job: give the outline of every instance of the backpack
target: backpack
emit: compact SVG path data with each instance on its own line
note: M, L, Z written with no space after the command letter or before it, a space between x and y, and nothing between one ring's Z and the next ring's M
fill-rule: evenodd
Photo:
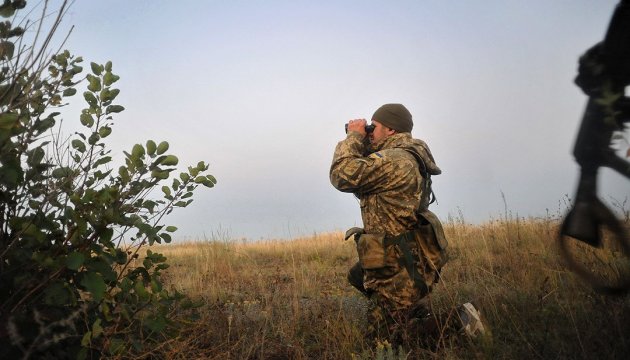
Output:
M405 149L412 154L418 163L421 176L425 179L419 206L416 212L418 223L416 227L415 239L419 247L432 265L436 269L438 273L448 260L448 255L446 249L448 246L448 242L444 233L443 227L440 221L436 215L428 209L429 205L436 201L436 197L432 187L432 181L431 176L427 171L425 163L421 156L418 153Z

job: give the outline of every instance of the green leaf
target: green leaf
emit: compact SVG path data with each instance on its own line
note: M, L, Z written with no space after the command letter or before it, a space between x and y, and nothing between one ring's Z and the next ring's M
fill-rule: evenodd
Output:
M5 113L0 114L0 129L9 129L13 127L17 124L18 120L18 114L16 113L9 113L5 112Z
M81 346L86 347L88 347L89 346L91 341L92 333L91 331L87 331L82 338L81 342Z
M110 72L106 72L103 78L103 83L104 81L105 86L110 86L114 83L120 79L120 77Z
M97 77L90 74L87 74L87 79L89 83L87 89L93 92L97 92L101 90L102 88L100 78Z
M78 139L73 139L75 140L72 140L71 144L74 149L82 153L86 151L86 146L84 142L82 140Z
M117 274L112 268L110 264L112 261L112 259L105 256L102 252L100 257L93 257L86 262L85 267L91 271L101 276L104 281L113 281L117 279Z
M154 278L152 278L150 284L151 284L151 288L153 293L159 293L162 289L162 284L158 281Z
M159 166L161 163L166 157L166 155L163 155L159 156L151 163L150 168L151 169L153 169Z
M128 257L126 252L120 249L117 249L115 258L115 262L120 265L124 265L127 261ZM113 235L113 231L112 229L112 233Z
M107 72L111 72L112 68L112 63L111 61L107 61L105 65L105 71Z
M169 175L169 171L157 169L155 169L151 171L151 175L152 177L157 179L162 180L168 179Z
M84 98L88 104L92 107L96 107L98 106L98 102L97 99L93 93L87 91L83 93L84 97Z
M66 288L62 282L56 281L46 287L44 291L44 303L48 305L56 306L60 306L67 305L72 302L70 290Z
M75 88L68 88L63 91L63 96L65 97L69 97L75 95L77 91Z
M15 12L15 10L10 2L6 2L4 5L0 6L0 16L7 18L13 16L13 15Z
M168 142L164 141L162 141L157 147L157 155L161 155L168 150L169 146Z
M66 266L70 269L76 271L80 270L79 269L83 264L85 260L85 256L81 253L74 251L69 254L66 259Z
M95 145L100 139L100 137L99 133L95 132L94 131L88 139L88 143L91 145Z
M119 105L111 105L106 108L106 114L114 113L118 113L124 111L125 108L123 106Z
M104 138L111 134L112 130L111 127L105 126L104 126L100 128L98 132L101 138Z
M100 75L101 74L103 70L103 66L93 62L90 63L92 72L96 75Z
M162 186L162 190L166 196L170 196L171 194L171 189L167 186Z
M15 46L12 42L8 41L3 41L1 42L0 43L0 58L4 59L8 59L7 60L12 58L14 54Z
M171 241L172 240L170 235L166 233L162 233L159 235L166 243L170 243Z
M94 323L92 327L92 330L93 338L97 338L103 333L103 329L101 325L101 319L97 319Z
M149 297L149 294L145 288L142 282L142 280L137 280L134 285L134 289L135 293L142 299L145 299Z
M69 177L73 174L73 170L71 168L67 167L60 167L53 170L52 175L54 178L59 179Z
M150 156L153 156L155 153L157 148L156 143L152 140L148 140L146 144L146 148L147 152Z
M110 89L106 88L101 91L100 96L101 100L105 102L109 101L113 101L116 98L120 91L117 89Z
M41 133L49 129L54 126L55 122L54 118L48 117L48 118L41 120L36 120L34 126L32 127L40 133Z
M150 200L146 200L142 203L142 207L150 211L148 212L152 214L153 214L154 210L154 209L157 205L158 204L154 201Z
M119 175L124 185L130 181L130 175L128 169L124 166L120 166L119 169Z
M172 155L167 155L164 160L161 161L161 165L170 166L174 166L178 164L178 159L176 156Z
M106 285L101 274L94 272L86 272L80 282L80 283L86 290L92 294L94 301L99 302L103 299L105 292L107 286Z
M77 65L73 66L71 70L73 76L74 75L81 73L83 70L84 69L80 66L75 66ZM69 84L68 86L70 86Z
M144 157L145 153L145 150L143 146L139 144L135 144L132 149L132 150L131 154L133 158L140 158Z
M193 196L193 192L188 192L182 196L181 199L184 199L189 198Z
M59 71L55 66L51 65L48 68L48 70L52 77L57 77L59 73Z
M167 324L166 321L163 316L158 314L158 315L149 316L145 321L145 325L152 331L158 333L162 331L163 331Z
M33 166L37 165L41 163L45 156L45 152L41 147L37 147L28 153L27 165Z
M122 339L116 338L112 338L111 337L108 351L113 355L119 355L123 353L125 349L124 344L125 346L125 341Z
M111 162L112 158L110 156L106 156L104 157L99 159L94 163L93 167L95 168L101 165Z
M211 175L207 175L206 178L208 181L209 182L213 185L214 185L218 182L217 181L215 177ZM205 183L203 184L207 186ZM213 186L208 186L211 187Z
M174 226L167 226L165 230L168 232L173 232L177 231L178 228Z
M120 286L119 284L120 289L124 292L129 292L131 289L133 284L132 283L131 281L127 276L120 281Z
M94 123L94 120L92 116L88 113L85 113L85 112L81 114L80 117L81 124L88 127L92 127Z
M208 165L203 161L199 161L197 165L197 169L200 171L204 171L208 169Z
M54 56L54 61L59 65L66 67L68 63L68 54L65 53L65 51Z

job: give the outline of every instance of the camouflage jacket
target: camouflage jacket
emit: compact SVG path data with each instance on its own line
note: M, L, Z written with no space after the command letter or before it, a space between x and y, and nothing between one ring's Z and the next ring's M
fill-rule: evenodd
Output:
M426 179L421 176L419 163L411 152L417 153L424 162L429 175L441 174L427 145L421 140L413 139L410 133L399 133L386 138L374 148L364 143L359 132L349 132L346 138L337 144L330 170L330 180L334 187L341 191L354 193L360 200L361 211L364 228L367 233L392 235L397 235L414 227L417 221L416 212L420 205L420 200Z

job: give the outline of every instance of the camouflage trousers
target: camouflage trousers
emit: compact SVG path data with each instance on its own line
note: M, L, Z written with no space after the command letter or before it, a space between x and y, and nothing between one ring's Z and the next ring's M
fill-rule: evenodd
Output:
M432 317L426 290L430 292L438 276L437 271L426 264L426 258L419 253L417 245L413 242L408 242L415 266L426 285L426 289L421 289L414 281L408 271L405 261L405 257L399 245L393 244L385 247L385 266L377 269L363 269L360 263L355 264L348 273L348 281L371 300L367 316L368 327L367 334L370 338L377 340L387 340L393 344L406 344L417 341L430 341L439 326L438 321Z

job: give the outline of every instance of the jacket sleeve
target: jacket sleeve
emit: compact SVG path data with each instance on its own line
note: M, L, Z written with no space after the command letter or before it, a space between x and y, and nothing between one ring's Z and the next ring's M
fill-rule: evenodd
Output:
M330 170L330 181L335 188L343 192L351 192L359 194L376 192L386 190L385 188L389 183L386 179L388 174L384 160L378 156L373 154L367 157L362 156L365 150L365 146L362 141L360 134L351 131L346 138L337 144L334 154L332 164Z

